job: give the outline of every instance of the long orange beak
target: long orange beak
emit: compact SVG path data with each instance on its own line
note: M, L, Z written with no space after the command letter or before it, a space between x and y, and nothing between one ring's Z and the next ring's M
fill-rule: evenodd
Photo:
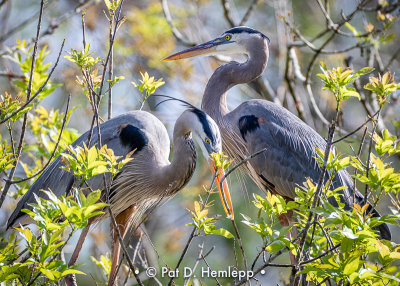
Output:
M219 192L220 198L225 211L228 217L234 218L233 206L232 205L231 198L228 186L226 179L223 181L221 190L221 180L224 176L225 174L223 169L219 169L216 176L216 182L217 188ZM215 165L214 162L211 162L214 172L216 171Z
M169 56L163 59L162 61L170 61L188 58L194 57L196 56L208 54L213 52L216 51L216 47L219 43L214 40L207 42L187 49Z

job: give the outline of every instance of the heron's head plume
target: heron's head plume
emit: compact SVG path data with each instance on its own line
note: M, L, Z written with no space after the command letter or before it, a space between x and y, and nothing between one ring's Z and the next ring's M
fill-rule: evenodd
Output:
M245 26L241 26L230 29L226 31L220 36L212 40L207 42L185 50L174 54L163 59L163 61L169 61L187 58L194 57L202 55L216 55L239 54L247 54L250 47L256 43L261 43L267 46L269 43L269 38L262 33L254 29Z
M174 131L174 140L180 137L191 138L192 133L200 141L199 144L205 158L210 157L209 154L216 152L218 153L222 152L222 141L219 128L215 121L207 114L184 100L164 95L153 95L166 98L161 103L172 100L178 101L188 108L180 115L175 124ZM224 209L228 217L233 217L234 216L232 203L227 182L226 180L222 181L221 180L224 176L224 170L220 167L218 170L213 160L210 160L210 164L215 175L216 183Z
M166 99L157 104L157 106L167 101L177 101L183 104L183 106L187 107L188 109L184 111L177 121L175 127L182 131L184 133L180 135L182 135L188 132L192 132L199 141L199 145L205 157L214 152L222 152L222 141L220 131L218 126L214 120L207 114L193 105L181 99L175 98L170 96L157 94L153 94L153 96L162 97Z

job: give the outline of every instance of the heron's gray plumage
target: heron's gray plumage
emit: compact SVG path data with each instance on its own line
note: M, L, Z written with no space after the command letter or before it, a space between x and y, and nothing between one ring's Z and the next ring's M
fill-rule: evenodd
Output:
M113 212L116 216L132 205L137 206L133 219L134 224L138 222L143 213L157 201L163 197L168 198L184 187L191 177L195 169L197 155L195 146L192 140L192 133L205 128L212 130L208 135L212 137L214 141L220 141L219 131L212 119L204 115L205 120L196 123L197 116L192 108L182 113L175 124L174 133L174 149L172 162L169 161L170 145L168 134L163 124L152 114L142 111L132 111L114 118L101 124L101 136L102 144L113 150L116 156L125 156L134 150L133 159L123 167L113 181L111 187L111 196L110 201ZM8 221L7 228L15 224L28 215L21 212L23 208L30 208L29 204L35 202L34 194L39 197L47 197L41 190L51 189L56 196L68 194L74 182L73 174L59 168L63 165L59 155L34 183L28 191L21 199ZM92 190L105 190L103 175L98 175L89 180L88 184ZM81 146L88 141L89 132L86 132L73 143L72 147ZM98 135L97 128L94 128L90 146L98 143ZM219 151L221 144L213 144L213 151ZM111 183L110 173L106 177L107 184Z
M216 69L206 86L202 102L202 109L206 112L218 123L223 139L223 151L230 157L239 161L256 152L266 148L267 151L247 162L244 166L254 182L263 190L274 188L273 191L289 199L293 199L295 195L295 187L303 184L306 179L311 178L315 184L320 176L321 170L317 163L316 156L316 147L325 150L326 142L318 133L286 109L266 100L250 100L243 103L232 111L228 110L226 100L226 92L235 85L249 82L260 76L266 67L269 55L269 39L261 33L248 27L237 27L223 33L221 37L207 43L217 42L214 54L218 54L218 47L223 54L239 51L248 55L247 61L243 63L232 61ZM348 188L342 191L347 210L353 205L353 193L354 187L350 175L343 169L334 178L332 187L347 186ZM390 239L390 232L386 224L379 226L383 238ZM362 194L355 190L356 203L362 201ZM175 55L180 55L177 59L182 58L185 51L171 56L168 60L174 59ZM226 48L221 48L221 43L225 44ZM253 124L250 120L257 120ZM224 42L224 38L230 40ZM379 214L374 210L375 215ZM232 46L231 51L228 46Z

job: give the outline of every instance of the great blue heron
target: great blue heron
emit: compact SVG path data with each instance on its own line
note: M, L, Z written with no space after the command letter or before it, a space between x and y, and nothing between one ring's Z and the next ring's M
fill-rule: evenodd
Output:
M101 142L113 150L116 156L125 156L134 150L133 160L126 164L112 180L110 192L110 200L111 208L122 236L124 236L131 225L137 225L142 215L160 199L171 197L184 187L190 179L195 169L197 155L195 145L192 139L192 133L201 140L200 146L205 153L221 152L221 139L218 127L212 118L202 111L190 105L188 109L184 111L176 121L173 132L173 157L172 162L169 161L170 141L165 127L156 117L146 111L132 111L121 115L101 124ZM28 216L20 210L30 208L29 204L34 202L34 194L39 197L47 197L41 190L51 189L58 196L69 193L74 182L74 175L60 168L63 164L58 156L35 182L21 199L7 222L7 228L17 224ZM120 247L117 235L114 231L112 263L109 285L116 279ZM225 183L222 190L218 187L221 198L226 201L227 206L223 203L229 214L233 214L231 201L228 187ZM104 178L100 174L89 180L88 185L94 190L104 190ZM81 146L88 141L88 131L74 142L72 146ZM90 146L98 143L98 137L97 128L94 128ZM224 175L222 170L218 170L217 181ZM78 252L73 254L75 262L81 246L80 244ZM108 185L111 179L108 175Z
M257 99L244 102L232 111L228 110L226 100L226 92L235 85L252 81L261 75L267 66L269 54L269 38L262 33L249 27L236 27L228 30L215 39L169 56L163 61L169 61L204 55L241 54L247 55L248 59L243 63L232 61L217 68L207 83L202 101L202 109L210 115L217 123L221 131L223 142L223 151L232 158L240 160L255 152L266 147L267 151L249 161L245 167L254 182L263 190L267 189L288 199L294 199L296 185L302 185L306 178L310 178L316 182L320 176L321 170L315 158L317 156L315 148L319 147L325 150L326 142L318 133L293 114L286 109L269 101ZM343 198L347 209L353 205L353 193L354 187L350 176L346 171L340 170L333 180L333 187L345 186L349 187L343 191ZM391 236L389 228L386 224L381 224L379 230L382 238L390 240ZM355 197L357 203L362 203L363 197L361 193L356 190ZM372 210L374 216L379 216L376 210ZM287 224L282 219L286 220L289 218L281 218L282 223Z

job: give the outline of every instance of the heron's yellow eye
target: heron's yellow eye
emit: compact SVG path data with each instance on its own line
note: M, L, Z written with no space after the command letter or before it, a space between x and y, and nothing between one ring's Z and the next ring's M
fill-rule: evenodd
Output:
M226 35L225 38L228 42L231 38L231 36L230 35Z
M207 137L205 140L205 143L210 144L210 141Z

